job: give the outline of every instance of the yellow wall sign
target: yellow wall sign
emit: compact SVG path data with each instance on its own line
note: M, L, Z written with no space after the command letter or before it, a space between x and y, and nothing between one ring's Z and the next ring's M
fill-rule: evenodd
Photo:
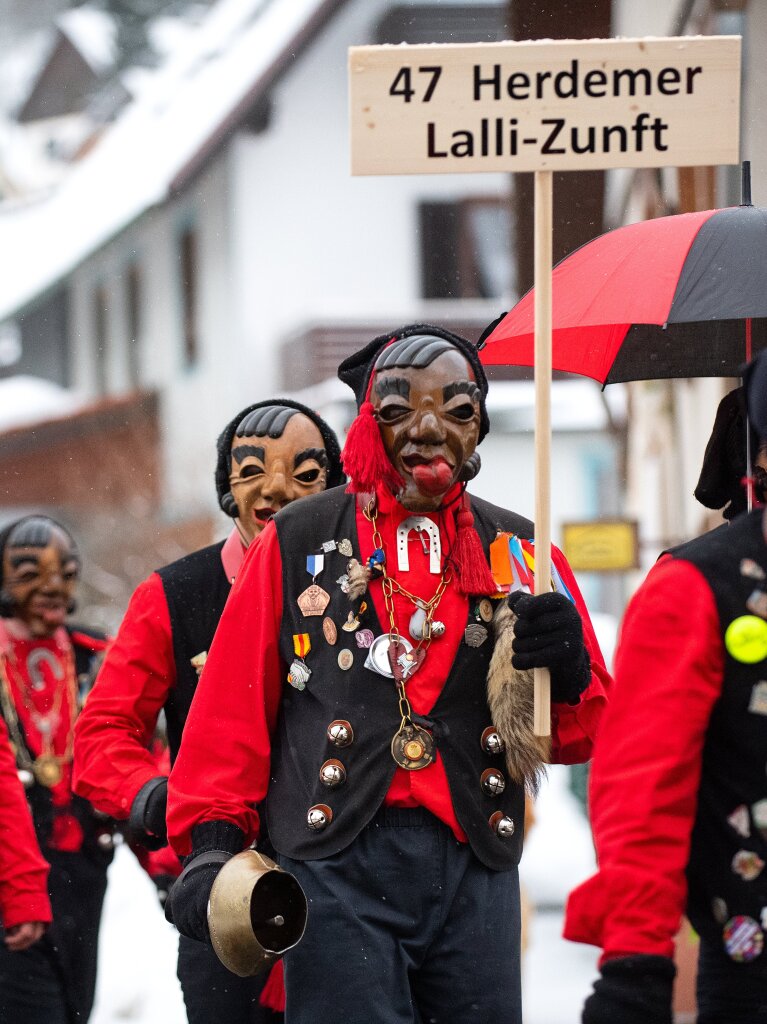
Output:
M667 38L542 41L407 46L356 46L349 50L352 173L359 175L591 169L737 163L739 159L740 37L682 37Z
M631 570L639 567L638 530L636 520L599 520L588 522L563 523L563 551L573 571L615 572Z

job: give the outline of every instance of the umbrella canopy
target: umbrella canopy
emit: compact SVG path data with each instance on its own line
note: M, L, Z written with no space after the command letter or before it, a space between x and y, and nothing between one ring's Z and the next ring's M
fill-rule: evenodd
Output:
M748 205L665 217L621 227L596 238L563 259L552 271L552 369L586 375L604 384L631 380L702 376L737 376L741 365L767 344L767 210ZM487 336L481 355L484 365L534 365L534 292L530 290Z

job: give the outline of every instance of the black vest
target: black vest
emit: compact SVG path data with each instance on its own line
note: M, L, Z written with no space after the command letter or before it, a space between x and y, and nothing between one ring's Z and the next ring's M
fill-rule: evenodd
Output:
M191 554L157 571L162 583L169 611L176 675L176 683L169 693L165 708L171 761L175 760L180 745L182 732L198 682L198 675L190 660L209 649L231 587L225 575L220 555L225 542L219 542Z
M294 658L293 634L309 633L311 649L305 660L312 673L303 692L285 683L281 711L273 740L270 784L266 804L270 837L277 851L300 861L328 857L349 845L380 808L396 769L389 745L400 724L394 681L363 667L368 650L357 646L353 633L340 630L352 605L335 581L345 573L348 558L335 551L326 554L324 571L318 581L332 598L323 616L303 616L295 600L312 581L306 571L306 555L321 552L323 541L350 539L355 557L363 562L372 552L360 551L356 528L355 498L336 488L286 507L275 518L283 564L283 611L280 642L281 655L289 666ZM486 678L493 647L492 633L479 648L460 643L453 667L428 718L415 717L416 722L430 730L444 763L456 816L479 860L494 870L509 870L517 864L523 847L524 791L509 779L501 796L488 796L479 783L485 768L505 769L502 755L490 755L482 749L481 734L491 724L486 695ZM533 536L531 522L476 498L472 498L475 525L486 551L499 530L514 532L524 539ZM347 780L332 790L320 781L320 766L333 757L343 763ZM333 746L326 733L333 719L350 722L355 740L343 749ZM332 821L319 832L308 827L307 810L317 803L332 808ZM498 809L513 819L516 827L513 837L499 838L488 822ZM362 624L377 636L384 632L370 600ZM338 629L338 642L331 646L322 635L323 617L330 616ZM352 668L340 670L337 658L342 647L352 652ZM470 621L474 621L469 600Z
M736 660L726 650L723 633L736 617L753 614L746 602L755 590L767 591L767 546L762 535L762 510L757 510L674 550L673 555L691 562L702 572L714 595L719 616L725 669L721 696L714 707L706 734L696 817L688 866L688 916L698 933L715 944L722 943L724 923L742 914L758 923L767 901L767 824L763 818L761 834L754 820L753 806L763 800L762 815L767 811L767 716L765 712L767 697L767 659L750 665ZM762 581L741 572L741 559L752 559L766 576ZM757 873L751 881L743 877L744 865ZM751 854L762 860L766 866L761 870ZM758 959L767 970L767 952ZM741 864L740 875L732 865Z

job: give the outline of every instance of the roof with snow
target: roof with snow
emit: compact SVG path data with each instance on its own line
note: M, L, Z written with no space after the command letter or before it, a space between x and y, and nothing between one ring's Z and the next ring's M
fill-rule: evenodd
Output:
M84 260L148 210L165 200L190 180L251 107L292 63L318 30L346 0L220 0L160 69L144 78L143 90L88 154L71 171L56 192L36 202L0 207L0 248L8 255L0 281L0 322L21 311L45 291L53 287Z

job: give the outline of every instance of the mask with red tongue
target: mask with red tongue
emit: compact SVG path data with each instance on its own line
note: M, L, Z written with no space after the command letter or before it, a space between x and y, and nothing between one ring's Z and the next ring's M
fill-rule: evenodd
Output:
M453 470L444 458L438 457L426 463L417 464L412 470L412 475L419 490L431 496L443 495L449 488L453 480Z

